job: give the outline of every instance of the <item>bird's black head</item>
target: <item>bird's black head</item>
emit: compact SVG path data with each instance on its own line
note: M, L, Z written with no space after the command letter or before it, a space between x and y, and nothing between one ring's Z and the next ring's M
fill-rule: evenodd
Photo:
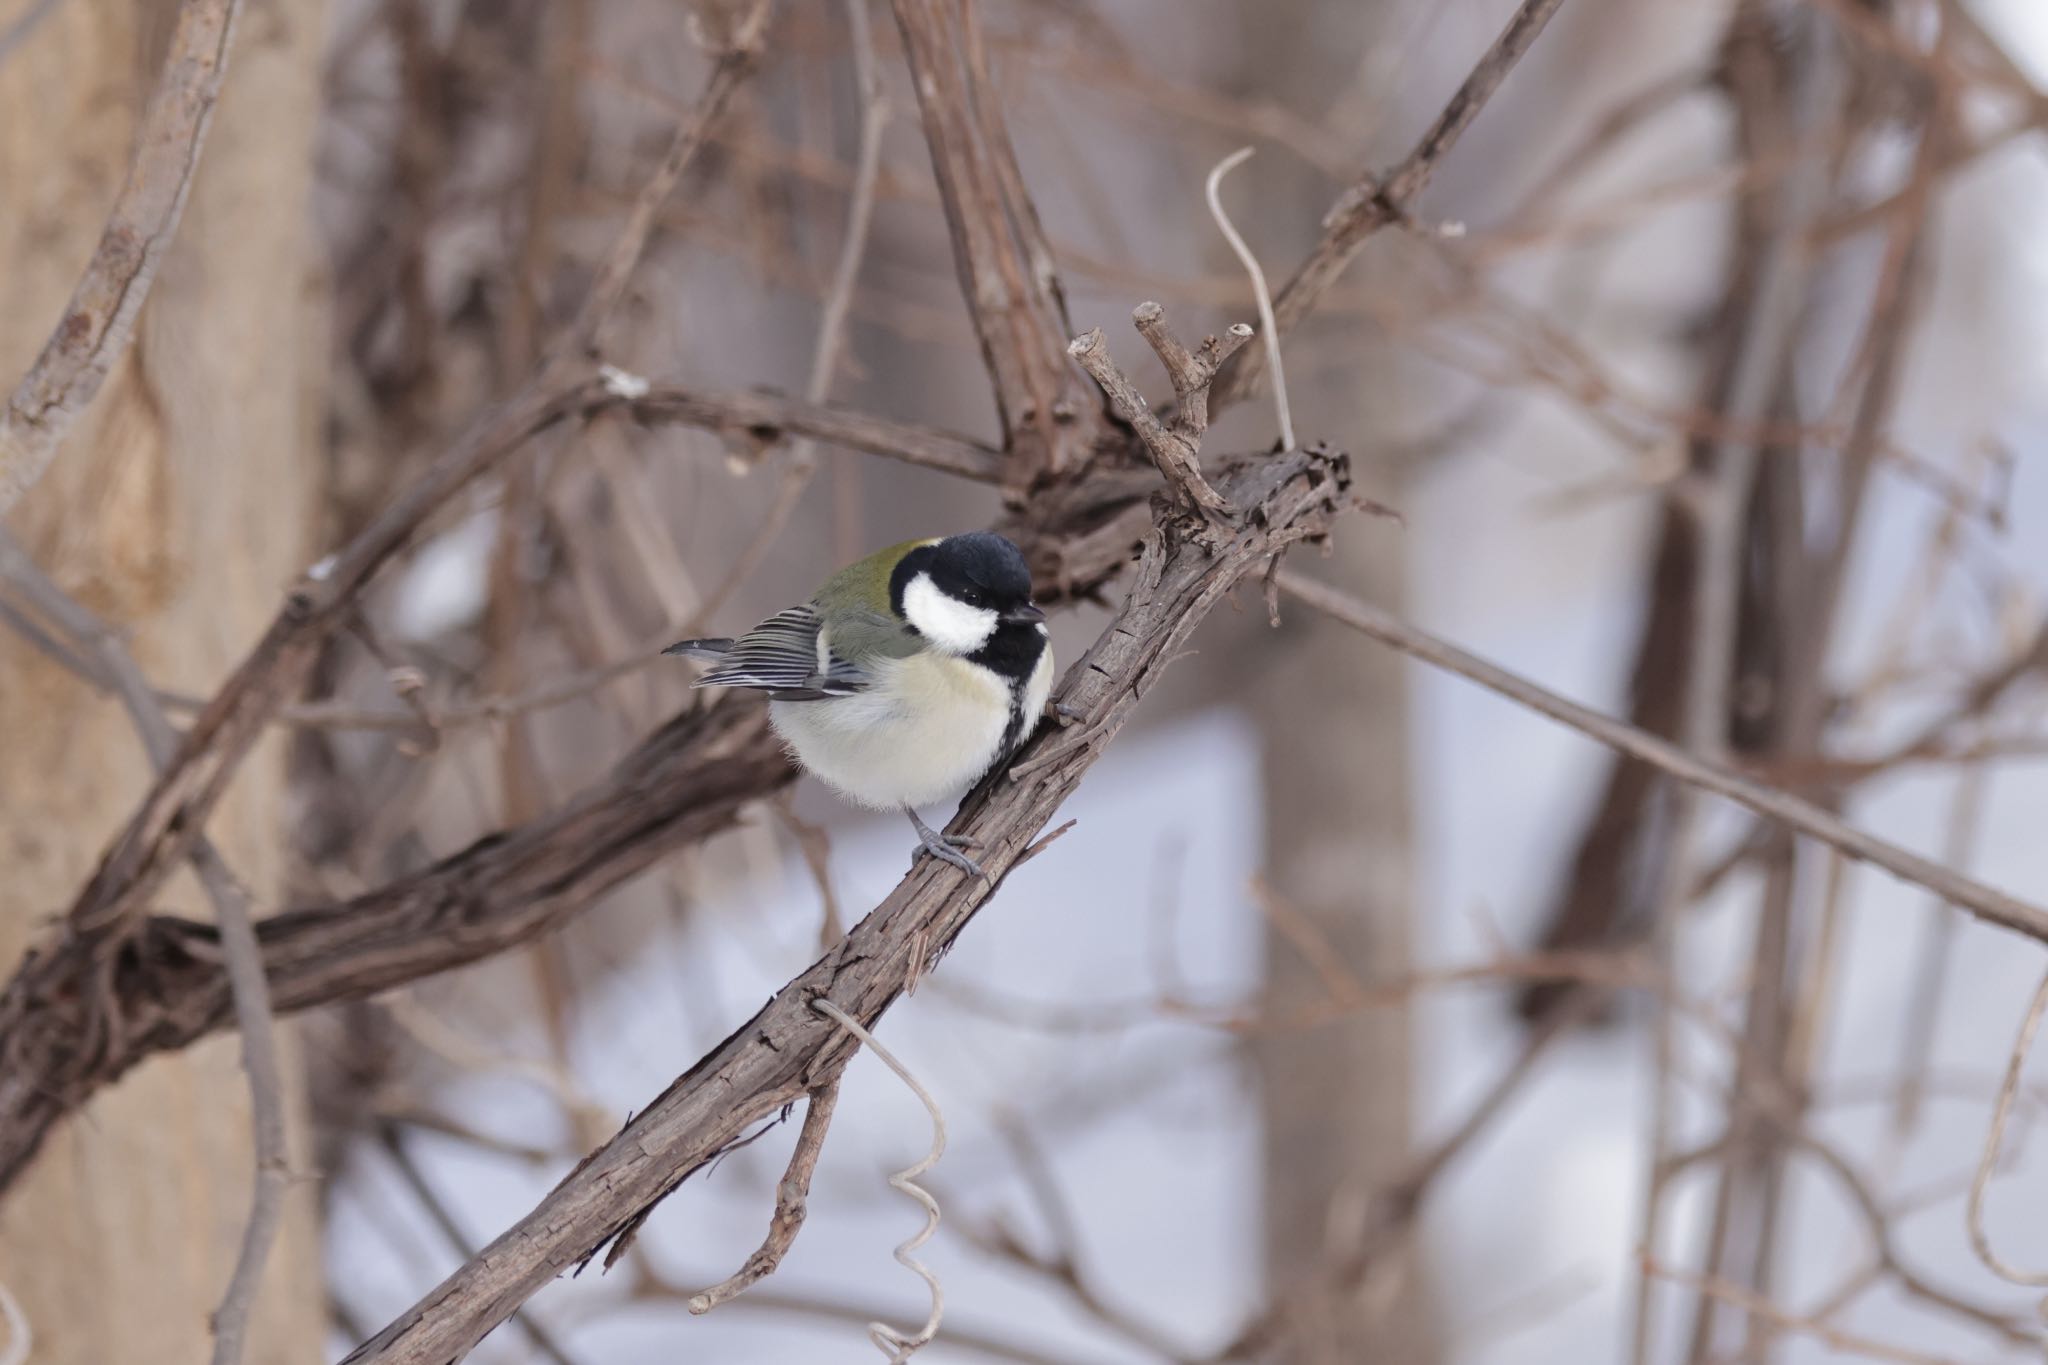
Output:
M975 531L952 536L932 547L932 574L937 585L949 595L973 605L993 607L999 612L1031 602L1032 587L1028 567L1018 547L1008 539L991 531Z
M1000 616L1031 605L1030 573L1020 549L1008 539L991 531L961 533L913 550L897 563L891 575L890 592L892 606L902 615L906 588L920 574L929 576L934 587L953 600L975 609L991 609Z
M892 569L889 600L896 613L940 647L959 654L972 655L987 645L998 630L1033 629L1044 615L1031 601L1030 572L1018 547L1001 535L979 530L958 535L912 550Z

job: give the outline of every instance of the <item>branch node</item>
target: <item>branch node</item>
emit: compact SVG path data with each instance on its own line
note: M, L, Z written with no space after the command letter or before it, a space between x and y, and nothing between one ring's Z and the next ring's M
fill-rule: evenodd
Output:
M1207 426L1207 390L1215 375L1215 364L1190 353L1167 328L1162 307L1149 301L1135 308L1132 321L1157 354L1170 377L1180 401L1171 426L1161 422L1136 387L1110 357L1100 328L1093 328L1072 340L1067 350L1102 390L1119 416L1131 426L1182 503L1210 521L1229 521L1237 510L1205 480L1198 463L1200 438Z

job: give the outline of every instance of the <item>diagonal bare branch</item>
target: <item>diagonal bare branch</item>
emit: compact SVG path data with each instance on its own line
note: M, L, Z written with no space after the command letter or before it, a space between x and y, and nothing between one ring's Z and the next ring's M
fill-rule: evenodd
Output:
M576 415L589 416L602 407L620 405L645 425L681 424L765 443L787 435L819 441L991 484L1001 476L1002 454L990 447L943 430L874 416L853 409L762 392L714 394L657 382L628 400L606 392L589 394L592 405Z
M1283 569L1277 580L1282 591L1319 611L1413 657L1466 678L1573 729L1622 754L1654 766L1694 788L1723 797L1789 829L1827 844L1852 859L1872 863L1902 880L1928 889L1982 921L2048 944L2048 911L1860 830L1813 803L1747 777L1722 764L1696 757L1678 746L1568 700L1405 623L1384 610Z
M658 216L735 92L757 62L769 12L768 0L754 0L745 10L737 12L721 43L709 78L694 107L676 129L660 164L639 192L572 325L551 349L552 362L572 362L579 352L593 360L599 352L600 334L607 318L616 307L651 238Z

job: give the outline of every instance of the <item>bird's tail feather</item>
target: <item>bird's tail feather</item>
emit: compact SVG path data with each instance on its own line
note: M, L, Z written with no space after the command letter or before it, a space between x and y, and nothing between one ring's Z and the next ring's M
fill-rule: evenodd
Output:
M729 637L685 640L675 643L662 651L664 655L681 655L712 663L725 663L735 640ZM728 669L715 669L693 681L692 688L723 685L723 675Z
M732 651L736 641L729 637L694 639L677 642L662 651L664 655L681 655L723 666L710 669L693 681L692 688L730 686L768 688L776 684L757 677L741 662L735 661Z
M735 641L729 637L684 640L671 645L661 651L665 655L682 655L714 662L724 659Z

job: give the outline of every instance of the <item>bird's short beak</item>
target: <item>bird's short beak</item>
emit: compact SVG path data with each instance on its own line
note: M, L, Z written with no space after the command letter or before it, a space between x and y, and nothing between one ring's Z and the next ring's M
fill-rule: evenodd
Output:
M1003 614L1002 621L1013 623L1021 623L1042 622L1045 617L1045 611L1034 603L1028 602L1012 608Z

